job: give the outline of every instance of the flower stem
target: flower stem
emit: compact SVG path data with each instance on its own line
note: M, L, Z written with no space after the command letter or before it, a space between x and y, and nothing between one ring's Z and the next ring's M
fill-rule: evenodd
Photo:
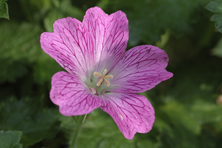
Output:
M78 116L72 116L76 124L75 130L73 136L71 143L69 148L77 148L77 146L76 146L79 133L80 133L81 126L83 123L85 119L87 114L86 115Z

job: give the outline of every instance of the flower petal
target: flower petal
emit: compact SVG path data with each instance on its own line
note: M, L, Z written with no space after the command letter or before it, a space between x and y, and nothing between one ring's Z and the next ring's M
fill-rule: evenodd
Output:
M60 113L67 116L80 115L87 114L99 107L101 103L101 99L97 96L93 95L85 85L79 81L78 77L75 76L65 72L59 72L55 74L54 74L52 78L52 87L50 93L50 97L53 103L59 106L60 110Z
M166 80L172 77L173 75L172 73L165 70L169 60L168 56L165 51L160 49L157 47L149 45L141 45L143 46L138 46L133 48L126 52L121 60L110 73L111 74L113 75L113 79L110 80L110 83L113 89L113 91L118 92L136 93L140 93L153 88L154 87L162 81Z
M86 77L87 72L87 68L92 67L94 63L93 60L94 58L92 45L90 37L83 26L81 22L76 19L74 19L69 17L67 18L60 19L54 22L54 33L45 32L41 34L40 42L41 44L42 49L53 58L65 69L66 69L69 73L74 74L80 77Z
M114 93L110 93L108 94L101 97L103 97L102 102L101 109L108 113L113 118L120 130L127 139L133 139L133 138L136 133L137 132L141 133L145 133L149 132L152 128L155 118L154 113L155 115L154 110L148 99L141 95L135 94L130 94Z
M96 64L95 71L97 71L101 73L106 68L109 72L121 58L126 48L128 40L128 21L125 14L121 11L118 11L110 15L105 14L103 10L98 7L95 7L93 8L88 9L84 17L83 22L84 26L87 28L92 38L93 42L94 49L95 59L94 58Z

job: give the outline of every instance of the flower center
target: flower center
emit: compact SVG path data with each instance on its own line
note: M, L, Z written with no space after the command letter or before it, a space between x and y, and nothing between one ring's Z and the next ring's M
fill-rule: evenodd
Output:
M110 88L111 90L110 82L109 80L113 78L113 75L107 75L107 69L104 69L103 73L102 74L98 72L94 72L92 77L89 77L91 78L87 80L89 81L85 81L85 83L88 87L89 90L95 95L101 95L105 93L109 92ZM104 81L104 85L103 83Z
M96 77L98 77L98 80L96 85L99 86L105 81L106 86L110 86L110 83L108 79L112 79L113 77L113 75L105 75L107 74L107 70L106 68L103 72L103 76L102 74L98 72L94 72L93 75Z

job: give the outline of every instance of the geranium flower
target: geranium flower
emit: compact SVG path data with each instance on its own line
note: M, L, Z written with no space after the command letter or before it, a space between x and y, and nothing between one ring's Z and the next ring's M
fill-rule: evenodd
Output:
M125 52L128 40L128 21L126 15L122 11L118 11L110 15L105 14L98 6L87 10L82 22L74 18L69 17L56 20L53 26L55 28L53 33L46 32L42 33L40 41L42 49L59 63L67 72L59 72L53 75L51 85L50 97L53 103L59 106L60 113L66 116L73 116L87 114L99 107L106 112L113 118L120 130L127 139L132 139L136 132L143 133L149 132L152 128L155 119L154 110L147 98L136 93L141 93L150 89L162 81L169 79L173 74L165 70L168 63L168 57L166 52L154 46L148 45L143 45L135 47Z

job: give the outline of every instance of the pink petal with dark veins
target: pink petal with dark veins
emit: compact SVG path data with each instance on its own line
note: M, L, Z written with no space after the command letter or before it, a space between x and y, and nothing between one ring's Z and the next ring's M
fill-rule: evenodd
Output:
M154 114L155 114L154 110L151 104L148 100L148 99L141 95L135 94L115 93L110 93L103 96L102 97L102 102L101 109L108 113L113 118L120 130L127 139L133 139L133 138L136 133L137 132L141 133L145 133L149 132L152 128L155 118Z
M133 48L127 51L122 58L115 67L115 68L109 73L113 75L113 79L110 80L110 83L113 88L112 91L116 92L127 93L140 93L153 88L154 87L162 81L166 80L172 77L173 75L172 73L165 70L167 66L169 60L168 56L165 51L160 49L157 47L149 45L142 45Z
M54 74L52 78L52 87L50 93L50 97L53 103L59 106L60 113L66 116L70 116L87 114L99 107L101 103L101 99L97 96L93 95L85 85L79 79L79 78L74 75L64 72L59 72L55 74Z
M82 78L88 77L87 76L87 69L88 69L94 66L94 55L91 38L84 27L81 22L76 19L74 19L69 17L67 18L60 19L54 22L54 33L45 32L41 34L40 42L41 44L42 49L53 58L65 69L70 73L73 74L77 75Z
M95 54L94 59L96 64L95 71L101 72L106 68L109 72L121 58L126 48L128 40L128 21L125 14L121 11L118 11L110 15L105 14L102 9L98 7L94 7L87 10L83 20L83 24L87 29L90 34L93 41L94 53Z

